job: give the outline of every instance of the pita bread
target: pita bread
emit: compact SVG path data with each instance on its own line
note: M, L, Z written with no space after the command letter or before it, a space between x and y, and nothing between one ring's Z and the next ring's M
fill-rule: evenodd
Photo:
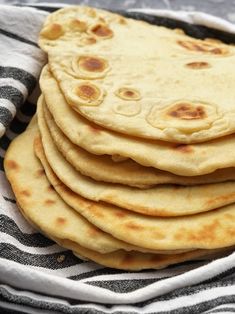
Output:
M222 249L218 250L196 250L178 254L170 254L172 255L162 254L144 253L136 251L132 251L128 252L123 250L114 251L116 252L102 254L91 250L81 246L75 242L67 239L56 238L56 237L44 233L44 235L51 239L61 246L68 249L73 251L74 255L81 259L85 261L90 260L94 261L104 266L109 267L126 270L136 271L146 269L161 269L173 264L184 262L188 260L209 259L213 259L221 257L226 255L232 252L233 248ZM27 218L28 222L32 225L38 230L34 223ZM42 231L39 229L40 233Z
M89 250L77 245L77 244L67 240L62 241L55 239L57 243L73 251L74 255L81 254L94 261L105 266L119 269L135 271L146 269L158 269L165 268L170 265L192 260L213 258L217 258L229 253L229 252L233 252L231 248L220 250L198 250L172 255L164 255L147 253L135 252L136 251L127 252L120 250L112 253L102 254Z
M73 7L73 13L70 7L50 15L42 30L39 42L42 47L49 47L49 62L51 70L58 81L68 103L77 111L88 119L106 128L134 136L173 142L186 143L203 142L229 134L234 133L235 127L234 99L235 95L233 84L235 70L235 47L216 42L199 40L166 28L152 25L131 19L125 19L107 12L93 9L93 17L89 16L90 8ZM94 39L92 44L80 44L88 37ZM56 45L53 50L50 44Z
M231 135L220 139L204 143L192 145L177 145L164 142L143 140L133 137L129 137L109 131L91 123L84 119L68 106L55 80L49 71L46 66L41 73L40 85L46 101L49 110L52 115L54 120L59 127L68 138L72 142L93 154L98 155L108 154L109 155L119 155L130 158L144 166L149 166L176 174L182 176L196 176L211 173L218 169L226 168L235 166L235 136Z

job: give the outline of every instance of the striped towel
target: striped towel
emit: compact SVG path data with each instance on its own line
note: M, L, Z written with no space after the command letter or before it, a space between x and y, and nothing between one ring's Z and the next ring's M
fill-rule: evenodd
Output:
M119 270L109 269L91 262L85 262L74 257L71 252L60 247L50 240L41 235L28 224L18 211L14 197L5 177L3 169L3 160L4 154L11 140L25 129L36 108L37 90L28 98L36 84L40 70L45 61L45 56L36 45L38 32L45 17L52 8L44 5L40 10L30 8L10 7L4 6L0 7L0 135L7 129L0 143L0 313L131 313L235 313L235 253L213 261L203 260L183 263L156 271L126 272ZM226 42L235 43L235 26L223 20L200 13L177 13L169 11L137 10L121 13L138 19L142 19L154 24L183 28L187 33L198 38L213 37L218 38ZM9 128L7 127L15 114L15 116Z

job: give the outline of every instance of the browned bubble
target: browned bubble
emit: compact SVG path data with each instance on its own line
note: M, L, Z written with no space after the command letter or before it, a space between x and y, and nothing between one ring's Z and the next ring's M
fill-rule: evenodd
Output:
M109 38L113 36L113 32L107 25L103 24L97 24L91 28L91 32L95 34L96 36L104 38Z
M99 97L101 93L99 89L94 85L90 83L84 83L78 86L77 86L76 90L76 94L81 98L88 101L91 100L97 100Z
M44 169L38 169L35 173L35 177L38 178L39 178L45 174L45 173Z
M56 219L56 223L61 225L65 224L66 220L66 219L62 217L59 217Z
M20 168L19 164L17 163L13 160L10 160L6 161L6 164L9 169L15 170L19 170Z
M122 267L123 266L127 266L126 267L131 265L133 264L135 260L133 256L129 253L126 253L123 258L121 262Z
M47 38L52 40L55 39L56 39L62 35L63 35L63 28L60 24L56 23L54 23L46 26L46 27L42 29L41 34L42 35Z
M95 9L91 8L88 8L87 13L90 17L95 18L97 15Z
M114 215L119 218L123 218L127 216L127 213L123 211L116 211L115 210Z
M174 235L175 239L178 240L186 239L192 242L196 241L197 242L203 242L207 241L214 242L217 237L217 233L220 226L220 222L218 220L214 219L215 220L210 223L201 227L195 232L192 230L186 230L183 228L177 233Z
M142 230L143 228L143 227L139 225L132 222L129 222L124 225L129 229L136 230Z
M51 199L46 199L44 203L46 203L44 204L49 206L52 205L56 203L56 201Z
M186 68L187 67L191 69L202 69L209 68L210 66L210 64L206 62L201 61L199 62L191 62L186 64Z
M220 47L216 47L213 45L207 42L208 43L204 42L189 41L191 40L185 41L179 40L178 43L181 46L191 51L202 52L218 55L223 55L227 53L228 52L227 49Z
M172 108L168 111L168 115L175 118L186 120L190 120L203 119L207 116L203 106L199 105L196 106L189 103L178 103Z
M96 38L90 36L86 36L88 37L85 37L81 39L81 43L84 45L91 45L96 43L97 42Z
M21 191L20 190L20 194L24 196L29 197L31 196L31 191L26 189Z
M139 100L141 97L140 92L138 90L130 88L122 87L123 88L119 88L115 93L117 96L125 100Z
M107 65L107 62L103 59L96 57L81 57L78 62L78 64L80 68L90 72L102 72L106 69Z
M81 32L83 32L87 30L87 23L78 19L74 19L70 21L70 26L72 29L73 30L77 30Z
M127 23L126 19L122 17L120 17L118 21L118 23L122 25L126 25Z
M181 144L174 146L173 149L180 152L185 153L191 153L195 150L193 150L192 146L185 144Z

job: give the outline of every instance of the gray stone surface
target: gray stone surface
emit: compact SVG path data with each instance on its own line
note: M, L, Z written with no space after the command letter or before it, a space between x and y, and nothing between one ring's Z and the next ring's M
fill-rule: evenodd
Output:
M230 21L235 23L235 0L79 0L81 1L75 0L60 1L58 0L45 0L45 2L53 3L57 3L62 2L69 4L82 4L105 8L110 9L118 9L141 8L171 9L175 10L196 11L200 11L212 14L218 16L222 17ZM0 4L4 4L33 3L35 4L43 1L37 0L27 0L23 1L9 0L0 0Z

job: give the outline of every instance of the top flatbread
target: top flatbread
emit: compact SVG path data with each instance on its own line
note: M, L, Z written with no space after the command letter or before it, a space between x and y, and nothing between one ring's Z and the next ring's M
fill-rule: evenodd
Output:
M234 107L235 91L233 85L235 74L235 48L218 42L197 40L178 32L162 27L153 26L142 22L124 18L104 11L78 7L63 9L51 15L47 20L42 30L39 42L42 48L49 51L49 63L52 71L59 83L68 103L77 111L88 119L109 129L136 136L173 142L189 143L205 141L233 133L235 129L234 120L235 116Z
M56 123L65 135L69 138L71 142L88 151L93 154L100 155L106 154L111 155L119 155L131 158L143 166L151 166L155 168L168 171L181 176L196 176L211 173L218 169L226 168L235 166L235 135L230 135L213 141L191 145L178 145L159 141L141 140L137 138L123 135L119 133L113 132L97 126L83 118L68 106L59 88L57 83L46 66L42 72L40 80L40 86L44 95L48 108Z

